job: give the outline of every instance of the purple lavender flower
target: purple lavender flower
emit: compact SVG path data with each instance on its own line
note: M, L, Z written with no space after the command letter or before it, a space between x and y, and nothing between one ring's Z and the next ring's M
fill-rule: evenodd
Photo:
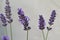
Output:
M13 19L11 17L11 6L10 8L9 2L10 1L6 0L6 4L5 8L6 18L8 19L8 23L14 22L13 21Z
M42 15L39 15L39 29L43 30L44 28L45 30L45 21Z
M3 24L1 25L6 26L8 24L6 23L7 21L4 15L2 14L0 14L0 18Z
M8 36L4 36L3 35L2 40L9 40Z
M55 21L56 14L55 10L53 10L50 18L48 23L49 23L50 26L53 25L54 19Z
M19 21L20 21L22 25L23 23L24 29L24 30L28 30L32 28L30 27L29 26L29 22L28 24L29 19L26 15L25 17L23 10L22 12L22 9L19 9L18 12L19 17Z

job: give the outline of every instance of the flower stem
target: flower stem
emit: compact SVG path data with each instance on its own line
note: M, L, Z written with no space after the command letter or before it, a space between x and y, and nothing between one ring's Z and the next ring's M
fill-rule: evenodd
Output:
M46 38L46 40L47 40L49 32L50 31L47 31Z
M12 27L10 22L10 28L11 40L12 40Z
M48 35L50 30L47 30L46 39L47 40L48 39ZM49 25L49 27L50 27L50 26Z
M28 40L28 29L27 31L27 40Z
M5 27L6 35L8 35L7 30L7 26Z
M45 37L43 29L42 31L43 39L45 40Z

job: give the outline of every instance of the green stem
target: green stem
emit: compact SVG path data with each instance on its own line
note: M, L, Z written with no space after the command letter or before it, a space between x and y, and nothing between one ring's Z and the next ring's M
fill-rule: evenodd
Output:
M46 40L47 40L49 32L50 31L47 31L46 38Z
M12 27L10 22L10 28L11 40L12 40Z
M27 40L28 40L28 29L27 31Z
M8 34L7 31L7 26L5 27L6 35Z
M46 39L47 40L48 39L48 35L50 30L47 30ZM49 25L49 27L50 27L50 26Z
M43 29L42 31L43 39L45 40L45 37Z

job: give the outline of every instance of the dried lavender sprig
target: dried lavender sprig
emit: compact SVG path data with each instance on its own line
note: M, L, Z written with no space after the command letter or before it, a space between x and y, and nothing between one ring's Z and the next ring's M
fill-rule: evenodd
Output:
M24 15L24 12L21 7L20 9L18 9L19 20L24 27L24 31L25 29L27 32L27 39L25 40L28 40L28 32L31 28L30 26L29 28L29 21L28 23L29 19L28 17Z
M12 24L11 24L13 21L13 19L11 17L12 13L11 15L11 9L10 5L9 0L6 0L6 4L5 9L6 17L8 21L9 25L10 24L10 28L11 40L13 40L13 39L12 36L13 38L12 31Z
M49 32L52 28L50 27L51 26L55 23L53 23L55 19L56 15L56 11L54 9L51 14L51 16L49 20L49 22L48 22L50 26L49 27L47 27L47 29L46 40L47 40Z
M18 9L19 20L21 23L22 25L23 23L24 29L25 30L30 30L32 28L30 27L29 26L29 22L28 24L29 18L28 17L24 15L24 13L22 9Z
M44 31L43 31L45 28L45 21L42 15L39 15L39 28L42 32L43 38L45 40L45 38Z
M44 28L45 30L45 21L42 15L39 15L39 29L43 30Z
M53 22L54 22L56 15L56 13L54 9L51 14L51 16L48 23L49 23L50 26L54 24Z

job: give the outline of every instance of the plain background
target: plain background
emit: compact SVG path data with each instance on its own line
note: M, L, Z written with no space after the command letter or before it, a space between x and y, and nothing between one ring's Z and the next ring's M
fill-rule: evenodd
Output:
M56 10L56 14L57 12L56 17L53 27L52 25L52 29L53 28L50 32L48 38L48 40L60 40L60 0L8 0L10 1L11 11L13 20L14 20L12 24L13 34L13 40L26 40L26 31L22 30L24 29L23 26L24 25L20 25L22 24L18 21L18 16L17 11L18 13L18 8L22 8L23 12L24 10L25 15L29 17L30 19L30 23L29 21L30 25L28 26L31 26L31 30L29 32L29 40L43 40L41 31L40 31L38 27L38 23L39 15L43 15L44 18L46 23L46 27L49 26L48 23L50 16L50 15L52 11L52 10ZM6 14L4 13L5 11L4 10L5 4L5 0L0 0L0 13ZM1 35L0 33L1 36L0 37L3 35L4 35L5 31L4 32L4 28L1 27L0 30ZM9 27L10 29L9 24L7 27L9 37L10 35L10 31ZM46 28L45 30L45 35L46 33Z

